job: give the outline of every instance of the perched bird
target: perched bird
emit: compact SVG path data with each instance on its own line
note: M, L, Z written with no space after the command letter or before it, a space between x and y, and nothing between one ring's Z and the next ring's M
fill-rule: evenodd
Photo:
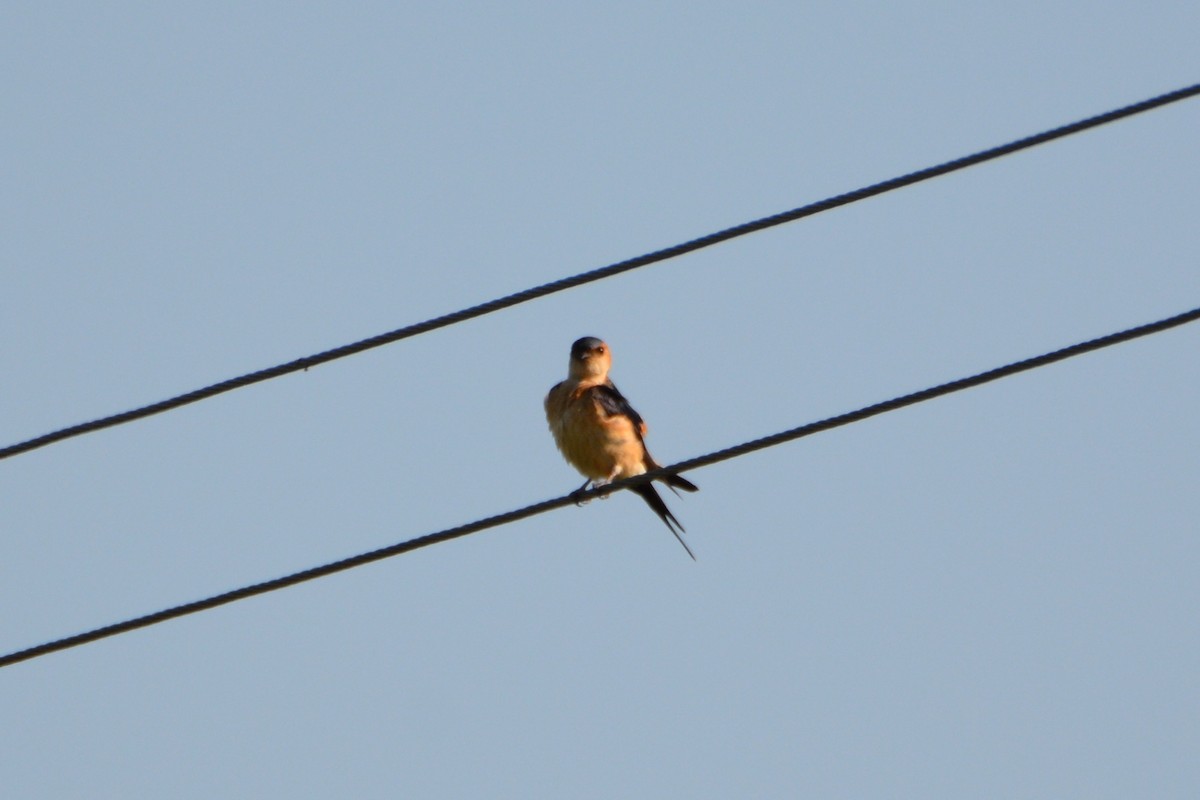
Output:
M544 404L548 423L557 445L566 460L588 479L580 489L604 485L615 480L636 476L660 467L649 454L643 438L647 432L646 424L608 377L612 362L610 349L604 341L594 337L583 337L573 343L570 354L568 378L554 386L546 396ZM682 537L683 528L650 482L632 488L663 521L694 560L694 555ZM668 475L661 479L671 488L694 492L699 488L679 475Z

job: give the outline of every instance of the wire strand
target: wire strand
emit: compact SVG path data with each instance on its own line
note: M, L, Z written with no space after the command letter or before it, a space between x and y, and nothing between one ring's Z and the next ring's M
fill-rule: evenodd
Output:
M1200 83L1180 89L998 146L796 208L735 226L676 245L548 283L451 313L264 369L248 373L160 401L108 416L66 427L0 448L0 460L71 438L145 418L241 388L319 365L488 314L535 299L646 266L921 182L1192 97L1200 94Z
M710 465L862 420L1124 342L1177 327L1200 319L1200 306L1184 313L1093 339L898 397L680 462L599 488L569 494L333 562L195 601L0 656L0 668L56 652L330 575L418 549L524 519L592 497L632 487L667 475Z

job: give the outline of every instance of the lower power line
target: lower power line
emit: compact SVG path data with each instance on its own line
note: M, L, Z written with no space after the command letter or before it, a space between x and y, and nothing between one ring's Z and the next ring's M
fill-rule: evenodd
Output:
M595 489L569 494L274 579L255 584L0 656L0 668L10 665L277 590L533 516L593 497L632 487L669 474L706 466L852 423L1134 339L1174 328L1200 319L1200 307L1177 315L1072 345L1037 356L955 380L684 461Z

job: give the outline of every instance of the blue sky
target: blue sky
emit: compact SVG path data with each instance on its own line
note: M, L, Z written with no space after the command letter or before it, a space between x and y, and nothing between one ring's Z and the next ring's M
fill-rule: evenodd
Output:
M1200 785L1199 643L1198 330L1193 325L691 473L701 492L669 500L700 560L693 563L637 498L622 493L294 588L4 669L0 674L0 764L13 797L1120 797L1193 797ZM1011 3L1007 4L513 4L504 8L434 4L9 4L0 14L0 235L3 444L341 344L822 198L1198 81L1194 3ZM560 495L580 482L554 449L540 406L579 335L603 336L614 349L614 379L648 422L654 455L673 462L1199 305L1199 102L1192 100L951 176L162 415L1 461L0 649L7 652Z

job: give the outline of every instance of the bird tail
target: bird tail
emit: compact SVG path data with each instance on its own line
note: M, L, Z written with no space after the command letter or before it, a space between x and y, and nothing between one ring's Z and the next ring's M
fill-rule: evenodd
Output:
M695 555L682 537L683 527L674 516L651 483L640 484L629 488L639 495L662 520L692 559L696 560ZM695 491L696 487L685 480L679 479L692 488L688 491Z
M690 492L695 492L699 490L697 486L688 480L678 475L668 475L663 479L671 489L681 489Z
M671 474L660 479L665 483L678 495L677 489L681 489L688 492L695 492L699 490L697 486L688 480L677 474ZM652 459L647 451L646 455L647 467L647 471L661 468L661 465Z

